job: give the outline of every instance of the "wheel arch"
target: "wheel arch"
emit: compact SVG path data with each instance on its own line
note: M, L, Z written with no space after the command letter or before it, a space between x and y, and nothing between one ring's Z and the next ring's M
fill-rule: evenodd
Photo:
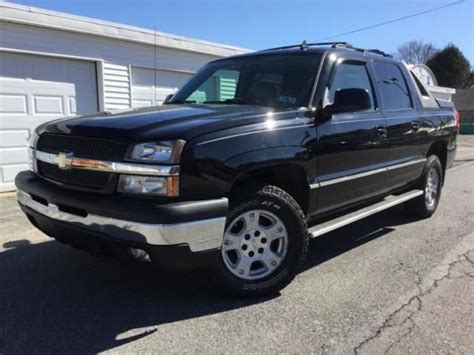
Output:
M439 159L442 165L443 175L443 182L444 184L444 179L447 166L447 142L442 140L438 140L438 141L432 143L430 147L426 156L428 157L432 155L436 155Z
M276 186L282 189L292 196L300 206L304 213L307 214L309 206L310 195L310 189L307 177L307 173L303 167L296 163L281 163L257 168L242 173L232 182L229 195L243 187L245 185L255 183L262 183Z

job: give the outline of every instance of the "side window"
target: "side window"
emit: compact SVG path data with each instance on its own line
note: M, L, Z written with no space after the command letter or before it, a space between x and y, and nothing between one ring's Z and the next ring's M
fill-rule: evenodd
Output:
M351 62L344 62L337 65L331 81L326 89L323 106L334 103L334 96L337 91L342 89L359 88L366 90L370 97L371 101L371 108L367 111L371 111L375 110L374 98L373 91L369 75L365 63Z
M404 110L412 108L412 103L406 81L399 67L396 64L374 61L374 67L384 106L386 110Z

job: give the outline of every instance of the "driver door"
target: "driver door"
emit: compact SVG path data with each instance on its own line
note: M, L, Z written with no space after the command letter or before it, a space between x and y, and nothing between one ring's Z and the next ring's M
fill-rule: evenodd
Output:
M324 93L323 106L332 104L335 92L340 89L361 88L367 91L371 99L371 107L364 111L333 114L331 118L317 125L317 129L319 138L318 149L319 192L317 214L322 213L370 198L382 193L387 189L384 170L388 155L386 120L380 111L368 62L358 59L348 59L339 58L333 65Z

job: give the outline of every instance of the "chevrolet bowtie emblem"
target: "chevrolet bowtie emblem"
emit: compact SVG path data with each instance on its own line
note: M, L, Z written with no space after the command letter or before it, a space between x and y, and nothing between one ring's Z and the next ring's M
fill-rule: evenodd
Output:
M58 167L63 170L68 169L72 167L73 157L73 153L59 153L57 158L56 161Z

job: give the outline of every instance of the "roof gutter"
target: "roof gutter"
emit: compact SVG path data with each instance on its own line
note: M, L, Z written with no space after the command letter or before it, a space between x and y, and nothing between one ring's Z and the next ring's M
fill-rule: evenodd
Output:
M0 5L0 21L10 23L20 24L63 31L73 32L82 34L108 38L131 42L174 49L220 57L245 53L250 52L249 49L242 48L175 35L160 32L156 32L144 28L129 26L117 23L105 21L58 12L51 11L32 7L2 2Z

